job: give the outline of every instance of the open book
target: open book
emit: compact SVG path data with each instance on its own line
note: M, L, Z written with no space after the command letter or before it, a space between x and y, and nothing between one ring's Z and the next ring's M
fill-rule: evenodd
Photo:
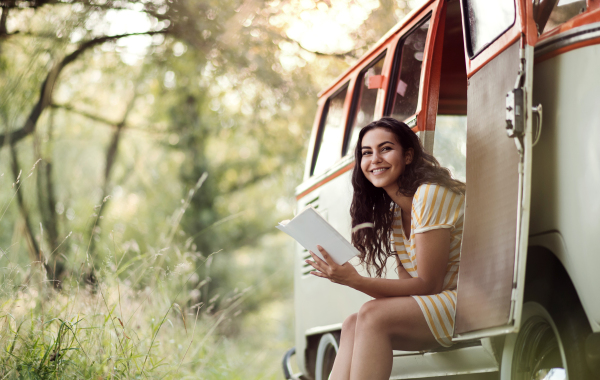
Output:
M359 251L349 242L332 226L310 205L304 209L295 217L291 221L287 220L280 222L277 228L292 237L306 249L313 252L322 259L323 258L317 247L318 244L323 247L337 264L341 265L357 255L359 255Z

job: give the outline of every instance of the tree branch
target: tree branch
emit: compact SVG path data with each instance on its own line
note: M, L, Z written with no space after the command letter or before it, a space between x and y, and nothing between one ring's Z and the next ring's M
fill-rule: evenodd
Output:
M234 185L228 188L223 194L230 194L246 188L259 182L265 179L273 176L273 172L270 172L266 173L262 173L254 175L253 177L243 183Z
M58 109L62 109L69 112L83 116L97 122L104 124L109 127L115 127L121 122L113 121L91 113L77 109L71 105L65 104L60 104L52 103L50 107ZM168 131L162 131L151 126L148 128L144 128L140 126L133 126L129 124L125 125L127 131L133 130L153 134L159 134L163 135L168 133Z
M117 151L121 136L121 132L126 125L127 119L135 103L135 101L138 95L136 89L133 96L131 100L128 104L122 119L116 126L111 143L107 151L107 156L105 168L104 185L104 198L108 193L108 186L111 170L115 160Z
M296 44L303 50L310 53L314 54L318 56L331 57L339 58L340 59L351 58L355 59L359 58L355 53L366 46L361 46L349 51L342 53L326 53L315 51L310 50L304 47L297 41L291 38L272 32L268 30L263 30L267 33L273 35L274 38L280 38L286 41L291 43Z
M102 4L96 3L92 3L88 1L83 1L82 3L90 7L105 10L132 10L132 7L120 6L116 6L111 2ZM159 20L168 20L169 16L165 13L166 14L160 14L156 11L148 8L153 5L151 2L145 4L145 8L138 11L141 12L146 13L151 16ZM64 2L57 2L60 4L71 4Z
M10 33L4 33L4 34L0 32L0 38L8 39L8 38L16 36L30 37L36 39L44 38L46 39L59 40L60 38L53 34L44 34L34 33L27 31L21 31L17 30Z
M45 226L49 255L47 259L50 261L47 274L53 281L55 288L60 288L61 285L60 280L64 271L64 261L60 255L52 255L60 245L58 240L59 232L58 219L55 209L56 205L52 172L52 152L51 155L41 162L37 174L37 186L38 206L43 225ZM53 141L54 117L52 112L49 119L48 134L48 144L52 145ZM34 134L34 139L37 155L41 157L38 141L38 134ZM49 268L53 268L50 273ZM50 148L51 153L53 148Z
M52 94L60 73L68 65L74 61L89 49L107 42L112 41L131 36L165 34L169 32L169 28L158 31L153 31L141 33L131 33L112 36L105 36L92 39L83 43L74 51L66 56L59 62L52 67L41 86L38 102L34 106L24 124L20 129L0 135L0 147L7 143L15 143L31 134L35 129L38 121L43 111L51 104Z
M127 105L121 121L115 125L116 127L114 132L106 154L106 158L105 169L102 188L102 196L100 206L97 212L96 221L90 232L90 245L88 251L92 255L95 248L95 241L93 237L94 231L101 223L101 217L106 205L106 198L110 192L110 187L109 189L111 171L116 160L117 154L122 132L126 125L126 122L135 104L138 94L137 88L134 88L134 92L131 99Z
M68 104L61 104L51 103L50 107L58 109L63 109L70 112L83 116L97 122L99 122L113 127L118 125L119 123L118 121L114 121L104 118L101 116L95 115L85 111L79 110Z
M4 39L8 36L7 27L6 27L9 10L9 9L4 7L0 7L0 13L1 11L0 18L0 56L2 53L2 40Z
M17 189L16 193L19 210L24 220L26 233L28 233L26 237L30 245L31 253L34 259L40 260L45 267L44 261L41 256L41 252L35 238L31 225L29 214L23 200L22 191L21 192L22 186ZM13 144L10 144L11 162L11 169L16 182L18 177L20 173L17 154ZM23 180L25 178L21 178L21 185Z
M6 26L9 10L10 9L3 7L0 8L1 12L0 19L0 37L8 34Z

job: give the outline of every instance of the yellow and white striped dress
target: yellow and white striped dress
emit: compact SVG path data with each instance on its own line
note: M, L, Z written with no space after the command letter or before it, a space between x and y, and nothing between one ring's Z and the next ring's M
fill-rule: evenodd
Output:
M451 337L453 333L456 307L456 294L464 216L464 195L458 194L442 186L434 184L423 184L417 189L412 203L410 239L406 237L402 227L402 221L400 208L396 206L394 218L393 233L395 249L403 266L412 277L418 277L417 259L415 245L415 234L421 233L440 228L449 228L451 232L450 251L442 293L423 296L413 296L419 305L434 336L441 345L447 347L452 345Z

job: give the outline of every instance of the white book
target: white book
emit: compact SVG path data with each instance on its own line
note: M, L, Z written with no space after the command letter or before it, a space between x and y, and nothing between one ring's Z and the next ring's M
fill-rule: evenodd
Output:
M323 247L337 264L342 265L351 259L355 256L359 255L359 251L349 242L310 205L304 209L295 217L291 220L287 220L280 222L277 228L292 237L306 249L313 252L322 259L324 259L317 247L318 244Z

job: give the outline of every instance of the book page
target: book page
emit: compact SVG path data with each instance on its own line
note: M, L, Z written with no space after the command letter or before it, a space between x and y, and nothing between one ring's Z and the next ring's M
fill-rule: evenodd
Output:
M314 253L323 260L323 258L317 247L320 244L337 264L342 265L353 257L359 254L359 251L336 230L313 208L306 208L294 218L286 224L281 223L276 227L293 238L306 249Z

